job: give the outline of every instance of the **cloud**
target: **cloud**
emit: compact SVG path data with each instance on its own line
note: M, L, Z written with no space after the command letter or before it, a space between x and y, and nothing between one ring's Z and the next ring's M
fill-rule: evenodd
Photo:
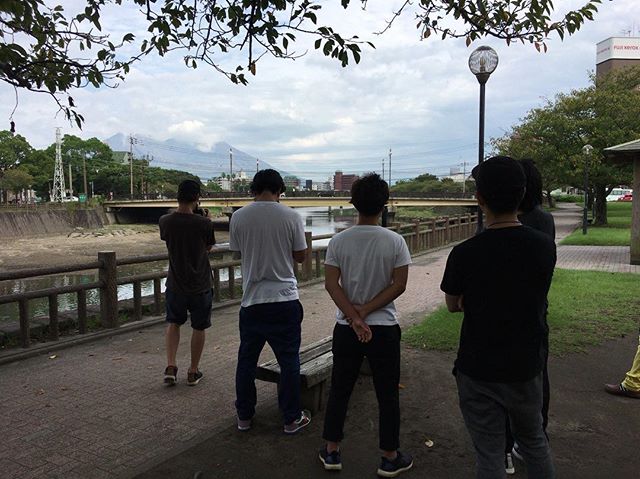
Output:
M478 83L467 67L468 54L481 43L497 49L501 62L486 86L486 139L501 136L530 109L541 105L545 99L589 84L588 72L595 70L595 44L629 27L629 15L636 3L630 0L603 3L595 19L565 41L550 40L548 53L537 53L533 46L516 44L507 47L504 42L489 38L467 47L463 40L421 40L412 14L403 15L385 35L375 35L403 2L369 2L364 12L354 5L345 12L338 3L323 2L321 21L347 33L355 33L376 45L375 49L362 44L362 61L345 67L314 50L313 41L302 37L296 51L310 53L292 62L263 56L249 86L234 85L216 71L203 65L195 70L185 68L180 53L173 52L163 57L149 57L137 64L118 89L88 88L72 93L86 120L83 132L55 116L56 106L47 96L19 91L19 105L14 117L19 132L37 147L46 147L55 140L55 126L63 126L63 132L88 137L106 138L118 132L142 134L159 140L173 138L195 144L205 152L217 141L224 141L283 170L295 172L304 178L324 179L335 169L358 172L379 169L392 148L394 179L414 176L427 171L439 174L464 161L477 162ZM136 7L109 7L103 25L118 36L133 30L140 39L148 35ZM7 119L15 104L13 88L0 84L0 115ZM223 56L226 67L244 62L240 55ZM580 6L584 0L566 0L559 9ZM69 0L69 9L83 5L83 0Z

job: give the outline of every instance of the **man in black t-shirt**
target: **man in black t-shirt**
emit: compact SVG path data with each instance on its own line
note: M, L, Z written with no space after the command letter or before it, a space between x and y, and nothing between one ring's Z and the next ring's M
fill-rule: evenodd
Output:
M542 427L542 370L544 362L546 297L549 289L556 260L555 243L546 235L523 225L518 221L517 210L525 189L525 176L519 162L507 157L493 157L475 168L472 173L476 181L478 202L486 217L486 230L453 248L449 256L441 286L449 311L465 311L454 372L458 386L460 407L476 450L478 479L505 478L505 412L509 416L511 427L526 463L529 478L552 479L555 474L548 443Z
M187 376L187 385L194 386L202 379L203 375L198 368L205 341L205 330L211 326L210 318L212 305L212 276L208 253L215 241L213 223L203 215L198 213L198 202L200 195L200 184L192 180L185 180L178 187L178 207L175 212L162 216L159 221L161 239L166 242L169 255L169 266L165 296L167 328L165 338L167 358L167 365L164 375L164 382L168 385L176 384L177 370L176 356L180 337L180 326L186 322L188 312L190 315L192 331L191 346L191 362Z

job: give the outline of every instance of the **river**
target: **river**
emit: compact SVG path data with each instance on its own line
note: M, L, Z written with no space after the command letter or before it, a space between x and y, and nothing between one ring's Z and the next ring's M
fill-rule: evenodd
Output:
M97 271L82 272L48 276L37 278L0 282L0 295L12 294L22 292L94 282L97 278ZM330 214L326 208L299 208L295 210L302 216L306 231L311 231L313 235L323 235L332 233L348 227L354 223L353 209L345 210L343 215L341 210L333 210L334 214ZM129 275L160 271L167 271L167 261L120 266L118 270L119 276L124 277ZM3 322L14 321L18 320L18 303L0 305L0 330ZM48 314L48 298L40 298L29 301L31 315L36 317ZM58 295L58 307L60 312L71 311L77 309L76 294ZM133 286L130 284L118 286L118 299L123 300L133 298ZM87 290L87 305L99 305L99 290ZM153 281L142 282L142 296L153 295ZM226 270L220 270L220 280L225 282L228 278ZM329 240L314 241L314 245L325 245ZM165 287L165 279L161 282L163 292Z

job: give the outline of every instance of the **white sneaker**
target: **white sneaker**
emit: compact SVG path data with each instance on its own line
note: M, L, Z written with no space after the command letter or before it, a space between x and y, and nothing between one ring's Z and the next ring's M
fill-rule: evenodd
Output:
M506 474L511 475L515 474L515 469L511 453L506 453L505 456L505 468Z

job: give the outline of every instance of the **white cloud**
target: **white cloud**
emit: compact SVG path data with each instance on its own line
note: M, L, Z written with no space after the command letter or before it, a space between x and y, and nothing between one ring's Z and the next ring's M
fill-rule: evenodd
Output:
M84 89L72 93L86 120L83 132L66 124L62 117L55 117L56 106L47 96L20 92L18 109L14 117L19 132L38 148L50 145L55 139L54 126L63 126L63 132L81 136L105 138L118 132L137 133L162 140L172 137L193 143L206 152L216 141L222 141L284 169L306 177L322 179L336 169L363 171L381 168L381 160L393 149L394 179L416 175L424 171L443 172L463 161L474 162L477 156L478 84L467 68L467 58L474 47L485 43L497 49L501 62L487 85L486 139L501 135L529 110L558 93L588 85L588 72L595 69L595 43L629 28L629 14L637 2L630 0L603 3L595 21L587 24L577 34L563 41L550 40L548 54L538 54L532 45L510 45L489 38L467 48L463 40L419 40L413 16L408 14L398 19L391 30L380 36L375 35L403 2L395 1L369 2L365 13L355 6L344 12L338 3L323 3L323 23L334 25L338 31L353 32L375 43L376 49L363 45L362 62L346 68L314 51L312 40L302 40L297 50L310 52L294 62L263 57L249 86L234 85L211 68L186 69L179 54L143 59L117 89ZM129 7L110 7L102 25L120 35L131 30L141 37L147 35L139 16ZM0 114L8 117L14 105L14 89L0 83ZM568 0L557 5L564 9L583 4L583 0ZM227 67L243 59L235 55L224 58ZM69 0L67 8L83 4L82 0Z

